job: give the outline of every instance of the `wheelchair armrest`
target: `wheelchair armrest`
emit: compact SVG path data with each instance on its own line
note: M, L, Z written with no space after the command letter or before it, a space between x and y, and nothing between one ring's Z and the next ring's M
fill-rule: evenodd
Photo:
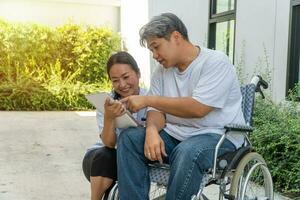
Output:
M226 130L226 132L231 131L238 131L247 132L251 132L253 131L253 127L252 126L237 124L229 124L224 127Z

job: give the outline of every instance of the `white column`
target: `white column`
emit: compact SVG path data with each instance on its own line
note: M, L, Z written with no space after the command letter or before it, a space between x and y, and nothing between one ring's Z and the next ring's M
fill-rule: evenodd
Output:
M142 26L148 22L148 0L121 0L121 34L125 48L127 48L129 53L135 58L140 68L141 72L141 82L148 88L150 84L150 62L149 51L145 48L140 46L139 39L139 31Z

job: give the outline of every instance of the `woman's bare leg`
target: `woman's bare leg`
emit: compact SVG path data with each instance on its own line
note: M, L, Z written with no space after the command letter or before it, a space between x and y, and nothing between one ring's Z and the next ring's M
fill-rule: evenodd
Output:
M100 200L102 199L104 195L106 190L112 185L113 181L114 180L106 177L98 176L91 177L93 176L90 177L91 189L91 200Z

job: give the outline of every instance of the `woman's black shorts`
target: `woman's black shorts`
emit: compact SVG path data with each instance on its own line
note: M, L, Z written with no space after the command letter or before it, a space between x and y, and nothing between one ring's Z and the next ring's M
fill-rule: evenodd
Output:
M116 153L116 149L114 148L105 147L101 147L99 148L93 149L87 152L84 157L82 165L83 171L86 178L90 181L90 176L100 176L110 178L114 180L115 182L117 179L117 168Z

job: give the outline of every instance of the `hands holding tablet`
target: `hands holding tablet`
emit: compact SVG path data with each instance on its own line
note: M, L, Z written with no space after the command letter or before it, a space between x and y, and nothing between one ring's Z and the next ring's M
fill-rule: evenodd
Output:
M106 112L105 116L109 119L114 119L116 122L116 128L120 128L135 127L139 125L137 121L134 119L130 113L122 103L122 102L117 100L113 100L107 93L101 92L103 93L98 93L90 94L86 95L86 97L98 110L104 114Z
M111 99L113 98L107 97L104 104L105 116L106 117L112 120L116 118L117 117L124 115L126 113L126 109L125 106L119 101Z

